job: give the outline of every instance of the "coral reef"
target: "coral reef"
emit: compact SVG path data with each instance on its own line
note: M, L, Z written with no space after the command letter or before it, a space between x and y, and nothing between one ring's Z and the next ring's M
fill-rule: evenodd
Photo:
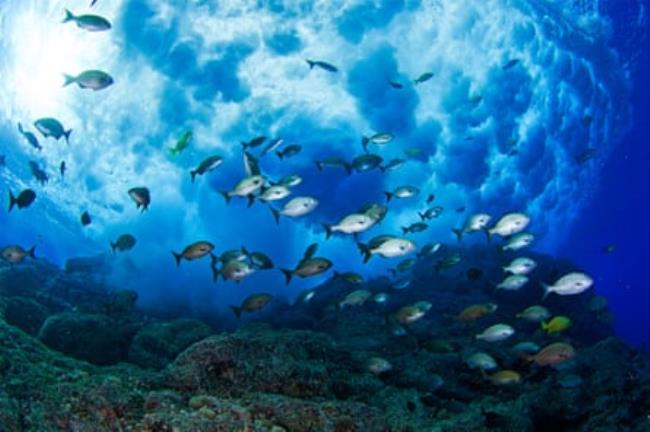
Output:
M414 268L409 288L395 290L386 277L356 285L336 278L324 283L309 302L273 303L269 308L247 317L236 332L220 333L197 319L162 320L137 311L135 292L113 291L99 276L97 260L76 260L64 272L40 260L0 268L0 431L237 431L404 431L608 431L617 430L642 431L650 429L650 362L646 356L615 338L604 306L591 294L568 299L551 298L545 303L554 313L570 316L574 324L561 335L548 335L536 324L513 320L517 313L542 297L535 287L523 292L495 292L487 281L497 279L497 271L479 248L465 253L469 265L483 268L484 275L479 281L466 277L466 266L437 274L430 271L431 261L424 260ZM574 358L554 367L540 366L512 350L515 343L525 341L543 346L558 341L570 342L577 352ZM514 384L502 385L465 363L468 355L479 350L490 354L502 369L515 369L522 378ZM396 331L389 319L397 308L423 299L432 304L423 318ZM390 293L387 302L341 308L336 306L346 294L358 288ZM493 343L478 341L473 336L496 322L512 322L517 331L512 340ZM497 298L499 308L474 322L453 319L467 305L485 303ZM374 370L368 366L372 358L384 358L384 368ZM549 271L560 273L571 264L554 262ZM553 274L539 273L539 280L553 279ZM95 284L82 294L79 286ZM550 259L535 255L539 263Z

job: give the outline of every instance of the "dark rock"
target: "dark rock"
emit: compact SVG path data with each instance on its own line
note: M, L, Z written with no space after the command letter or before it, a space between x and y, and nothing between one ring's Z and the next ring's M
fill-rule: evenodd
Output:
M176 358L175 357L192 344L201 340L213 334L212 329L201 321L190 319L180 319L175 321L160 323L153 323L146 325L140 329L133 339L128 354L129 361L145 368L161 369Z
M115 323L108 316L96 314L94 315L77 313L64 313L51 316L45 321L39 333L39 338L51 348L59 351L78 359L84 360L97 364L113 364L125 359L128 341L127 337Z
M6 302L4 317L7 323L15 326L32 335L36 335L38 331L49 314L48 308L29 298L21 297L9 297Z

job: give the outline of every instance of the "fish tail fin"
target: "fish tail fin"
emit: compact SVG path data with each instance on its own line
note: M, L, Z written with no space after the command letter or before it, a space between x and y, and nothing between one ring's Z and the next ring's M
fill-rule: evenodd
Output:
M328 239L332 236L333 232L332 225L324 223L321 225L324 227L326 235L326 239Z
M76 77L66 74L63 75L64 78L64 82L63 87L65 87L75 82L76 82Z
M176 253L173 251L171 252L175 259L177 267L180 266L181 261L182 257L182 254Z
M402 230L404 235L409 233L409 228L407 227L401 227Z
M193 171L190 171L191 178L191 182L193 183L195 182L195 178L197 174L197 171L195 170L191 170Z
M230 306L230 308L238 319L242 317L241 316L242 308L237 306Z
M17 124L19 132L22 134L24 134L24 130L21 123L19 121Z
M66 143L69 144L69 138L72 131L72 129L68 129L66 132L65 130L63 134L66 140Z
M547 284L543 282L542 281L541 285L544 291L543 298L542 296L542 301L545 300L552 291L550 286Z
M282 160L284 156L284 154L280 151L276 151L276 154L280 160Z
M228 191L219 191L220 194L224 197L226 204L229 204L231 199L231 197Z
M542 321L540 324L542 330L548 333L549 333L549 323Z
M386 197L386 201L389 202L390 202L393 196L393 193L389 192L384 192L384 193Z
M452 231L457 237L458 242L460 242L462 239L463 232L462 229L454 228L453 227Z
M270 209L274 218L276 222L276 225L279 225L280 217L280 212L274 208L272 207L270 207Z
M363 256L364 261L362 262L366 263L371 259L372 255L370 248L365 244L358 242L357 245L360 251Z
M114 242L110 242L110 245L113 253L117 252L116 251L117 245L118 244Z
M251 207L255 201L255 196L253 194L249 194L248 196L247 194L248 202L247 207Z
M280 268L280 271L284 274L286 283L286 285L289 285L293 276L293 271L288 269Z
M346 171L347 175L351 175L352 171L352 167L351 164L346 162L344 165L344 167Z
M175 156L179 154L180 152L177 148L173 147L170 147L168 150L171 156Z
M35 251L36 245L34 245L29 249L27 251L27 256L32 257L30 258L35 259Z
M341 274L338 271L334 270L333 273L332 279L337 279L339 278Z
M310 70L313 69L316 64L316 62L308 59L306 59L306 61L309 66Z
M240 143L243 149L246 150L248 147L248 143L243 141L240 141Z
M318 170L321 171L323 170L323 166L321 161L316 161L314 162Z
M65 9L65 16L63 20L62 19L62 23L64 23L75 20L76 17L67 9Z
M15 197L11 191L9 191L9 206L8 211L11 212L11 211L15 205L16 205L17 201Z
M419 212L419 211L417 212L422 221L425 221L426 220L426 216L423 212Z

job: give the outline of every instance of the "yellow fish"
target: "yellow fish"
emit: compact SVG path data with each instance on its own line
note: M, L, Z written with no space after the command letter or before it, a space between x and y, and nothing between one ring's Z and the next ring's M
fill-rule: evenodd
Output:
M548 322L542 322L541 325L543 330L547 332L547 334L555 334L560 333L564 331L569 328L572 324L571 319L565 316L557 316L553 318Z

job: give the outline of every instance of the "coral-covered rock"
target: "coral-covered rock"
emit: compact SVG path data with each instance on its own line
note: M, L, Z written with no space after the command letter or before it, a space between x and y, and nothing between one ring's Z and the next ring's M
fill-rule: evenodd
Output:
M30 334L35 335L38 331L49 314L49 310L44 306L29 298L21 297L11 297L7 299L4 313L4 317L7 323L15 326Z
M132 340L128 355L128 360L142 367L160 369L164 367L190 345L207 337L213 333L212 329L202 321L190 319L179 319L168 322L153 323L143 326Z
M128 338L124 331L105 315L72 313L63 313L48 317L39 332L39 338L49 347L78 359L86 360L96 364L113 364L125 359L128 343Z

